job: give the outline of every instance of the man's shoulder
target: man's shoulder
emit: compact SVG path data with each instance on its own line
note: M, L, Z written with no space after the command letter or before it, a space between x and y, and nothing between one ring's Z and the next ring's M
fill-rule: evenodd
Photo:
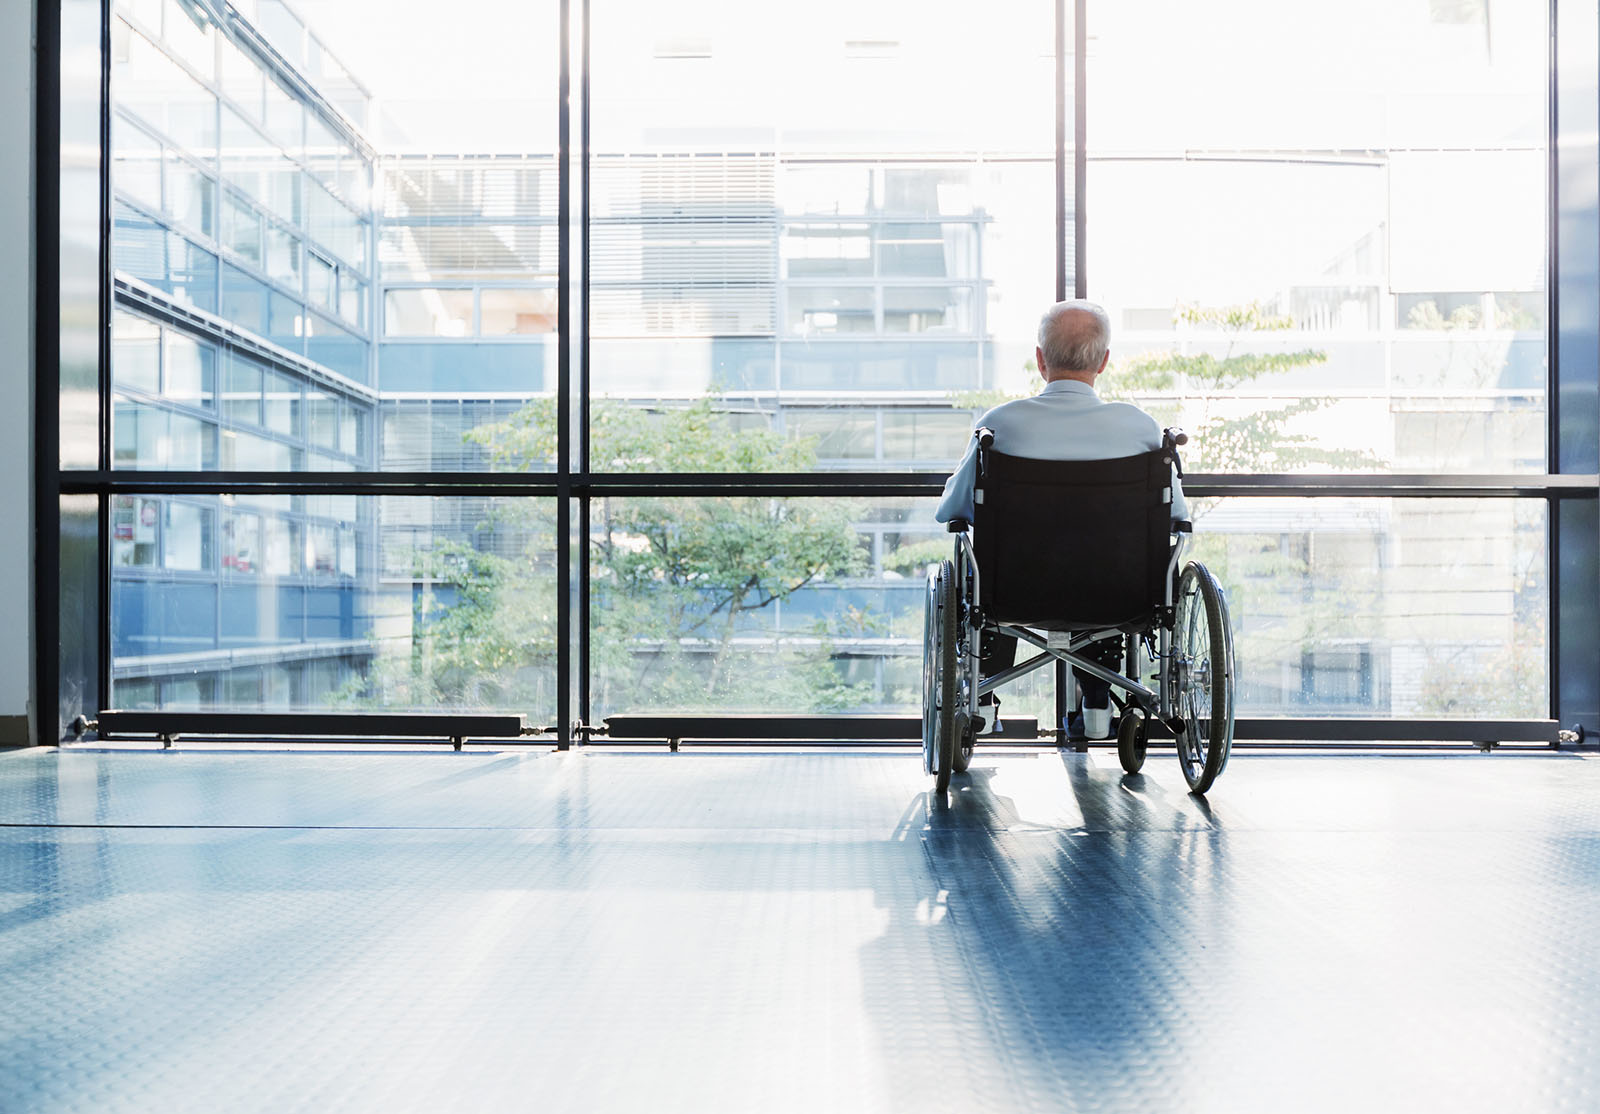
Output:
M1026 409L1026 404L1036 402L1037 396L1027 396L1013 399L996 405L983 412L975 422L975 428L988 425L997 417L1002 419L1009 413L1014 414Z
M1120 401L1107 401L1102 412L1104 417L1111 420L1123 422L1134 428L1147 429L1153 432L1158 438L1161 434L1162 428L1157 419L1133 403Z
M1096 397L1082 394L1042 394L1009 401L996 406L983 413L974 424L974 428L988 427L1002 437L1013 434L1026 436L1044 431L1067 429L1090 429L1120 437L1135 438L1153 448L1161 444L1162 428L1156 419L1133 403L1101 400Z

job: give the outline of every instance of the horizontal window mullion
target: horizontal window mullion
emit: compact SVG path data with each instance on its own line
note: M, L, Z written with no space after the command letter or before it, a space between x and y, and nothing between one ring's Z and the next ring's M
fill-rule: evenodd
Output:
M527 472L483 474L464 473L252 472L243 471L187 472L124 471L112 472L62 472L61 490L75 494L289 494L408 495L438 496L500 494L545 497L559 495L562 485L556 474Z
M944 472L688 473L588 473L563 478L551 472L463 473L458 472L195 472L118 470L61 472L62 491L75 494L115 493L220 494L243 492L371 494L483 494L703 495L712 496L750 492L784 493L793 496L855 494L937 495L944 489ZM1476 498L1594 498L1600 495L1600 475L1466 475L1410 474L1393 475L1307 474L1230 475L1193 473L1184 479L1185 494L1198 497Z

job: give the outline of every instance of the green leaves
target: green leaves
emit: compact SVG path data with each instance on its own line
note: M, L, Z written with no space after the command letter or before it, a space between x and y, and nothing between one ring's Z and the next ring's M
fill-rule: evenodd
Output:
M860 574L868 563L854 526L862 507L849 500L744 498L613 498L594 501L589 543L595 700L600 709L835 708L859 703L870 688L848 683L833 661L832 630L855 637L875 623L872 615L845 606L840 616L788 621L782 633L773 629L774 606L807 586ZM350 701L421 707L502 707L524 710L553 704L555 583L553 511L547 500L492 500L470 537L436 543L414 553L411 613L379 625L405 636L379 640L370 682ZM815 440L786 438L770 429L764 416L734 415L709 398L682 405L639 406L596 399L591 410L591 459L594 469L617 472L805 472L816 465ZM464 440L482 446L493 470L547 470L555 458L556 402L534 399L508 418L470 430Z
M1193 337L1182 334L1173 350L1141 353L1115 363L1099 382L1102 397L1136 402L1165 424L1182 423L1192 435L1184 454L1185 468L1196 471L1248 473L1302 470L1354 470L1378 463L1367 451L1328 446L1323 438L1307 432L1307 419L1333 403L1334 398L1315 395L1235 395L1240 387L1327 362L1327 353L1317 349L1280 349L1277 341L1252 341L1256 334L1278 332L1294 327L1292 317L1270 313L1259 303L1216 307L1182 306L1174 318L1203 332Z

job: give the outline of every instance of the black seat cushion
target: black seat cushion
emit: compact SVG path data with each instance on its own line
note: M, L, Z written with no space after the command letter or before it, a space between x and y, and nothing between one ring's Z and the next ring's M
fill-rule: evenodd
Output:
M1170 556L1170 516L1171 454L1165 450L1103 461L1048 461L1014 457L987 448L980 453L979 495L975 504L974 541L980 576L980 603L987 619L1047 630L1075 630L1116 627L1131 630L1148 628L1164 600L1164 580Z

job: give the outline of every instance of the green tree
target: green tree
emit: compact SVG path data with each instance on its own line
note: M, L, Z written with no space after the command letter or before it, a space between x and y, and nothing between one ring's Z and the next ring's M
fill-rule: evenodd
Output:
M1182 453L1186 471L1237 473L1352 470L1376 464L1371 453L1329 445L1305 429L1307 418L1334 403L1331 397L1310 395L1286 400L1237 399L1241 387L1327 362L1321 349L1263 350L1255 341L1293 328L1293 319L1254 303L1216 307L1184 307L1176 315L1178 323L1222 336L1221 351L1179 350L1139 353L1120 363L1107 377L1107 397L1138 401L1165 424L1182 424L1192 437ZM1191 518L1198 524L1190 555L1206 563L1228 587L1237 617L1249 619L1236 647L1244 662L1270 669L1281 662L1298 666L1307 652L1343 639L1370 636L1383 599L1376 564L1315 567L1309 540L1285 539L1277 533L1249 534L1206 532L1203 520L1218 505L1215 499L1190 498ZM1285 595L1284 584L1304 583L1306 591Z
M775 638L769 621L774 605L808 586L857 574L867 563L854 524L861 510L848 500L752 498L626 498L596 500L589 547L592 587L591 651L598 709L835 708L861 702L862 688L846 683L831 660L833 636L871 630L873 617L847 608ZM522 707L546 692L555 650L554 514L547 500L495 500L473 536L442 544L417 556L418 599L410 654L381 656L367 684L351 699ZM591 457L596 470L615 472L804 472L815 466L815 441L786 438L766 428L740 428L708 398L687 406L649 410L598 399L592 406ZM504 421L478 427L466 436L485 450L494 471L547 468L555 449L555 401L536 398Z
M1264 406L1257 403L1241 405L1232 396L1241 386L1326 362L1326 352L1310 348L1284 352L1253 350L1250 342L1266 334L1293 329L1293 318L1271 313L1258 303L1220 307L1185 307L1176 314L1178 322L1218 333L1224 338L1222 353L1173 351L1140 353L1118 362L1102 380L1106 398L1136 400L1165 424L1185 424L1193 438L1183 454L1187 469L1227 473L1355 469L1375 463L1370 453L1326 445L1298 426L1305 417L1333 403L1332 397L1308 396Z

